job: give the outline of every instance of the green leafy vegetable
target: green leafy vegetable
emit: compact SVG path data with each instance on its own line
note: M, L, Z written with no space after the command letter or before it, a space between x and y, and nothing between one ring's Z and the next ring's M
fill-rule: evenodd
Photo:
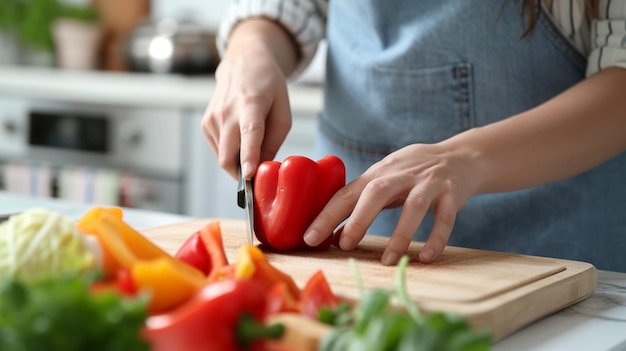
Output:
M25 351L41 350L52 351L149 351L149 345L141 339L140 332L147 317L147 297L142 295L134 298L124 298L113 292L101 292L93 295L89 289L92 279L84 276L66 274L41 278L30 282L24 282L18 279L8 278L0 280L0 350Z
M462 316L448 313L435 313L425 316L410 299L406 291L405 269L408 263L408 257L404 255L399 264L396 278L396 291L378 290L364 291L358 278L361 294L361 302L352 310L346 311L344 306L341 310L320 312L320 320L336 325L333 331L324 337L319 346L320 351L383 351L387 350L410 351L481 351L490 349L491 336L488 331L474 332L470 325ZM404 307L391 306L390 301L395 292L399 298ZM353 267L356 272L356 264L352 261Z
M12 216L9 220L0 224L0 278L7 277L19 278L25 280L35 279L42 275L72 272L77 273L96 267L96 249L89 245L85 236L76 231L74 221L57 213L42 209L32 209L21 214Z

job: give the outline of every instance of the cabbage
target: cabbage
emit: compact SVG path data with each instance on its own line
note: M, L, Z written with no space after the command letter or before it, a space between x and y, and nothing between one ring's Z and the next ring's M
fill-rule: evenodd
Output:
M45 275L77 272L83 272L95 267L98 256L93 247L87 243L86 238L76 230L74 221L59 214L43 209L35 208L17 215L11 216L9 220L0 225L0 277L12 277L30 280Z

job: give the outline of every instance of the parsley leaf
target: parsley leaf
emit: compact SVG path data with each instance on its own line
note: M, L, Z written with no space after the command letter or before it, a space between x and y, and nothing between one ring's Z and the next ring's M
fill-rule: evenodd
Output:
M139 335L147 317L147 298L143 296L132 298L122 297L114 292L91 293L89 288L92 281L89 276L69 275L47 276L32 282L26 282L12 278L8 278L0 281L0 350L25 351L41 350L54 351L120 351L147 351L151 348Z

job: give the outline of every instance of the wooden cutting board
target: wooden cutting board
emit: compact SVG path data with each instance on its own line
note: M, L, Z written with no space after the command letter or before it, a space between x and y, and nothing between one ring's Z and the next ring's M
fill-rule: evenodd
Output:
M590 296L596 288L597 272L593 265L582 262L452 247L447 247L441 257L433 264L422 264L417 261L417 254L423 243L413 242L409 251L411 260L406 272L408 293L424 312L450 311L459 313L467 318L475 329L490 328L493 334L494 341L514 332L530 323ZM359 296L356 281L348 260L351 256L356 259L365 288L393 288L396 268L381 265L380 260L388 238L367 235L355 250L343 251L334 247L320 252L298 251L283 253L266 251L266 256L273 265L292 276L300 287L318 270L323 270L334 292L342 297L357 300ZM173 255L187 238L207 223L210 219L206 219L143 230L145 236ZM233 262L241 245L246 242L245 225L243 221L221 219L221 225L228 261Z

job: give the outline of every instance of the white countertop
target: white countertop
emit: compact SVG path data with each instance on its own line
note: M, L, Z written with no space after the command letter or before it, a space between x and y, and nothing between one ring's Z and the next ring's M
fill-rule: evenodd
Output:
M50 68L0 65L0 96L5 96L82 103L161 107L188 108L205 109L215 89L215 79L211 76L190 76L159 74L95 71L72 71ZM303 114L316 115L322 108L322 89L320 85L291 83L289 87L290 101L293 110Z
M495 344L493 351L562 351L578 350L593 351L626 351L626 273L599 271L598 278L598 286L594 294L585 300L530 325ZM89 205L46 199L41 199L19 196L0 191L0 214L20 212L33 207L40 207L59 212L71 218L78 218L88 209ZM191 217L143 210L125 209L125 221L134 228L141 229L191 220Z

